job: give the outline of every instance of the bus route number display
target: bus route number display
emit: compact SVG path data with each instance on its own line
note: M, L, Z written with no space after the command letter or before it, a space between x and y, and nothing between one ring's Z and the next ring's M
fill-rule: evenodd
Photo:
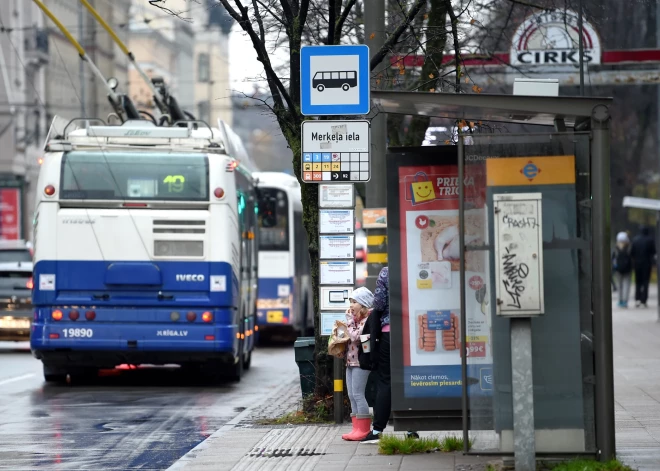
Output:
M185 177L181 175L168 175L163 179L163 183L167 185L167 191L170 193L174 192L175 193L179 193L184 190L185 182Z

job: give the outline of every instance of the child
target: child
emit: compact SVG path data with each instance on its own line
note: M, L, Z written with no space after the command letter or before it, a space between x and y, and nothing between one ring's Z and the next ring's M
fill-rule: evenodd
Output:
M370 371L361 369L358 356L359 351L362 347L359 340L373 304L374 296L370 290L364 287L359 287L353 291L350 301L350 306L346 314L347 324L350 340L347 347L346 358L347 363L346 374L346 381L351 407L351 415L353 427L352 431L347 434L342 435L342 439L352 441L359 441L366 437L370 431L371 420L369 412L369 407L365 395L366 386Z

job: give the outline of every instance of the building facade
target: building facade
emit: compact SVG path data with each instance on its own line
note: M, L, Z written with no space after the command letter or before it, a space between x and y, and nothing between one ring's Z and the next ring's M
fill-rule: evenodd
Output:
M70 119L78 117L105 117L112 111L107 99L105 88L80 59L76 50L56 27L32 1L6 0L0 3L0 24L3 28L0 38L0 239L30 239L38 174L43 155L44 140L53 117L57 115ZM114 76L125 83L128 62L107 34L80 3L66 0L47 0L46 5L79 42L92 60L106 77ZM99 0L89 0L99 13L113 25L127 21L129 0L117 0L110 2Z

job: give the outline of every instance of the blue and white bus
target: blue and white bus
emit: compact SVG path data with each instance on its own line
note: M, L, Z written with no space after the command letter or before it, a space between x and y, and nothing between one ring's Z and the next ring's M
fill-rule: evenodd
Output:
M31 335L31 350L43 363L45 381L61 381L68 375L89 375L122 364L176 364L215 378L226 376L238 381L244 369L249 369L254 342L258 231L256 213L256 197L251 164L238 136L220 122L220 128L198 127L190 123L187 127L158 127L147 121L128 121L120 126L89 126L61 133L48 141L39 177L33 230L34 252L34 278L33 301L35 312Z
M275 333L296 334L305 335L313 331L313 296L311 286L308 236L303 226L302 217L301 189L298 180L292 175L276 172L257 172L253 174L257 184L259 215L259 244L257 322L260 340Z

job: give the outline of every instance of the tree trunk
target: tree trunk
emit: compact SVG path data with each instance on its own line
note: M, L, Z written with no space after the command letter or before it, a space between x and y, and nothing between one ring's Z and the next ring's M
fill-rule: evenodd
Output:
M447 8L447 2L443 0L431 0L428 21L427 25L434 25L438 28L439 32L427 40L426 47L426 58L421 71L419 82L418 91L426 92L435 90L442 79L439 78L442 68L442 63L447 37L447 31L443 27L446 23L448 13ZM430 117L415 115L412 119L404 138L404 146L419 146L423 143L426 131L430 123Z

